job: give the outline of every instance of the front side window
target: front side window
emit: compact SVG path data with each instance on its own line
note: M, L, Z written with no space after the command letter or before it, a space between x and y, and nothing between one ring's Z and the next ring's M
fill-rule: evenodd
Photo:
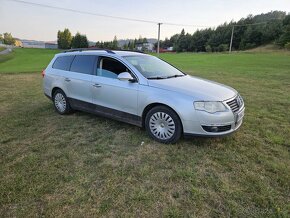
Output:
M96 56L90 55L77 55L74 59L71 66L70 71L86 74L92 74L94 69L95 59L96 61Z
M68 56L63 56L57 57L52 67L52 68L57 69L68 71L72 62L72 61L74 58L74 56L70 55Z
M100 57L98 66L97 71L97 76L107 77L108 78L112 78L116 79L120 73L127 72L129 72L128 68L125 65L114 59L106 57Z
M185 74L180 71L174 67L164 61L160 60L160 59L153 56L141 55L137 55L133 56L129 56L123 57L132 64L142 75L148 79L164 79L174 77L184 76Z

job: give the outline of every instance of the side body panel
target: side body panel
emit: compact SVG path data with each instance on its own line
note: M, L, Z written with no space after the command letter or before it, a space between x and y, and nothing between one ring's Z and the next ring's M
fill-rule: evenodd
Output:
M68 75L65 76L63 80L64 86L65 86L67 91L66 93L67 97L80 100L86 102L92 103L92 99L93 85L92 80L93 76L92 75L77 73L73 72L69 72Z

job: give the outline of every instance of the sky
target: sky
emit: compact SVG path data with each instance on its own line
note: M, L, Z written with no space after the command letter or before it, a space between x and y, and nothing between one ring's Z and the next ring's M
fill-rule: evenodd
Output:
M271 11L278 10L290 12L290 0L184 0L147 0L145 1L133 0L30 0L22 0L24 1L88 12L128 18L147 20L164 23L174 23L193 26L179 26L161 25L161 39L172 36L173 34L181 32L182 28L187 32L192 33L203 26L214 27L225 22L236 21L250 14L254 15ZM48 41L52 41L56 40L58 30L69 28L72 34L79 32L86 35L90 41L104 41L113 40L115 35L119 39L130 39L142 37L151 38L157 38L157 24L151 23L145 23L121 20L71 12L25 4L9 0L0 0L0 33L7 32L11 32L14 37L25 39L30 39Z

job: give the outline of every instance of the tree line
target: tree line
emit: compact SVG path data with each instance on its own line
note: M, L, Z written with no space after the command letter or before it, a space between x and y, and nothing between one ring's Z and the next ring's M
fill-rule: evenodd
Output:
M57 38L58 48L61 49L80 48L88 48L89 44L88 40L86 36L87 35L83 35L78 32L73 37L69 29L65 28L64 31L60 31L60 29L57 34Z
M57 38L58 48L60 49L81 48L87 48L89 47L89 43L87 38L86 35L83 35L78 32L75 36L73 36L68 28L66 28L62 31L59 30L57 34ZM148 43L147 39L142 37L143 36L139 36L139 39L129 40L124 40L128 42L124 42L122 46L120 46L116 35L112 41L97 41L94 46L98 48L109 49L118 49L131 50L135 50L137 45L139 44Z
M244 50L249 49L270 43L274 43L278 45L282 48L290 49L290 14L287 15L286 12L280 11L271 11L271 12L254 16L250 15L235 22L225 23L215 28L209 28L198 30L191 34L189 33L185 33L184 28L179 34L175 34L169 38L160 41L160 48L166 49L173 46L173 50L179 52L221 52L229 50L229 47L232 33L233 33L232 50ZM58 47L62 49L77 48L87 48L89 44L86 36L78 33L74 36L72 36L69 30L65 29L64 31L58 31ZM140 36L139 39L129 40L121 46L117 45L119 44L116 35L112 41L100 41L96 42L95 47L107 49L116 49L135 50L138 44L146 43L147 39ZM156 43L155 48L158 47Z
M124 45L119 45L118 41L116 35L113 40L114 41L100 41L96 42L95 47L99 48L112 49L118 49L131 50L135 50L138 44L142 46L143 43L147 43L148 42L147 38L144 38L141 36L140 35L138 39L135 38L134 40L127 39L129 40L123 40L126 41L122 44Z
M193 34L187 33L183 29L180 34L176 34L160 42L160 47L165 49L171 47L178 52L220 52L229 50L229 46L232 32L234 26L232 50L243 50L252 48L269 43L273 42L281 47L290 48L290 14L286 15L286 12L278 11L271 11L271 12L254 16L250 15L247 18L243 18L236 22L225 23L215 28L209 28L195 31Z

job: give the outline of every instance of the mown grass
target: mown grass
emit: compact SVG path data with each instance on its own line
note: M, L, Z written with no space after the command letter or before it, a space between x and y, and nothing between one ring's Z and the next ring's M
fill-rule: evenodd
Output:
M18 72L34 72L43 70L48 64L55 54L61 52L58 50L54 50L31 48L17 48L12 50L14 51L8 55L4 55L0 56L0 71L1 73L6 72L13 73Z
M0 47L0 52L6 49L5 47Z
M182 217L186 216L207 217L219 216L250 217L289 217L290 205L290 81L290 56L286 54L223 54L165 54L161 57L176 65L188 73L221 82L234 87L243 95L246 103L246 115L242 128L233 135L222 138L199 138L183 139L173 145L163 145L149 139L144 130L130 125L80 112L67 116L61 116L54 112L51 102L43 96L41 87L42 83L40 72L20 74L0 73L0 118L0 214L4 217L51 216L98 217L102 216L139 217ZM4 63L8 72L12 72L14 65L7 66L8 61L0 64L0 70ZM15 52L11 63L17 63L18 56ZM39 65L38 71L44 67ZM19 72L26 72L18 68Z

